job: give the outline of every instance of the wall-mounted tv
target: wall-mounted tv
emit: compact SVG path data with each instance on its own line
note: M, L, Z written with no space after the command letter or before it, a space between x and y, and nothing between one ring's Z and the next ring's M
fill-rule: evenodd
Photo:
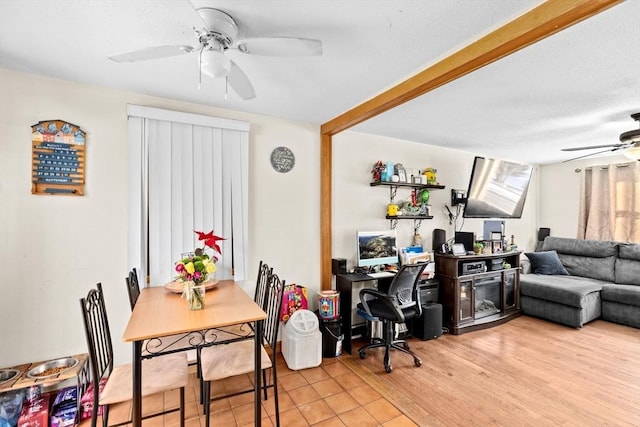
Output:
M357 234L357 264L359 267L372 266L387 264L398 264L398 250L396 242L396 233L395 229L382 231L358 231Z
M476 156L474 162L467 193L463 214L463 218L521 218L533 167L529 165L497 159L492 159Z

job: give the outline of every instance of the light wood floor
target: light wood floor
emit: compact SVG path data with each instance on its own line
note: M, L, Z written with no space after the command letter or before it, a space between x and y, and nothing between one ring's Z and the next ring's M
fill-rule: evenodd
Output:
M278 365L280 403L283 426L498 426L640 426L640 330L602 321L591 322L581 329L574 329L522 315L501 326L456 336L448 335L429 341L410 340L411 348L417 351L423 362L422 367L415 368L412 357L392 351L393 373L385 374L382 363L383 349L374 350L362 361L356 353L324 360L320 367L295 371L289 370L284 363ZM252 425L252 395L248 394L212 403L212 426ZM205 426L198 400L197 382L192 375L190 389L187 394L187 426ZM249 384L251 375L218 383L214 389L232 390ZM178 426L177 414L146 420L143 426ZM178 396L172 395L153 401L143 402L143 408L174 407ZM274 425L272 397L263 404L263 425ZM116 409L110 418L111 423L129 415L130 405L126 404Z
M382 365L382 351L363 360L354 357L342 359L344 363L417 424L425 426L485 426L489 425L512 426L640 426L640 330L599 320L591 322L579 330L523 315L501 326L456 336L449 335L430 341L411 341L411 348L417 351L423 362L422 368L414 367L412 357L392 352L393 373L385 374Z

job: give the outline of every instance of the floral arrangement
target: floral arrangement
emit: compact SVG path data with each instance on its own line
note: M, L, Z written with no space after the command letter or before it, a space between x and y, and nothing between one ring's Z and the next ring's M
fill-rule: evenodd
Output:
M207 233L193 230L198 236L198 241L203 243L203 247L196 248L194 252L183 254L181 259L176 262L175 267L177 274L177 280L181 281L185 283L183 294L191 306L195 305L201 308L204 304L204 294L198 289L194 289L194 286L198 286L205 282L209 274L213 274L216 270L215 264L218 259L217 254L221 254L221 250L217 242L225 239L213 234L213 230ZM211 258L206 252L207 248L212 249L214 253Z

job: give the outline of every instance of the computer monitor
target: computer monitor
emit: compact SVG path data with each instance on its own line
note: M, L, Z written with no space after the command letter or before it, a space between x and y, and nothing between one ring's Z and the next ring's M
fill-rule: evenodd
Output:
M373 266L387 264L398 264L398 248L396 242L396 229L380 231L357 231L357 266L362 267Z

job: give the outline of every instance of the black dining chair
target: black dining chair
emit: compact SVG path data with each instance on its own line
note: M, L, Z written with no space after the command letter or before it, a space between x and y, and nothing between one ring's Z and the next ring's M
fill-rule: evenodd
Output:
M371 318L377 318L383 322L383 338L374 340L370 343L360 348L358 352L361 359L365 359L367 350L380 347L385 347L384 366L386 373L391 373L390 352L392 348L411 355L414 359L414 363L418 368L423 363L410 349L408 343L404 340L396 339L395 330L397 324L408 322L412 319L422 316L422 308L417 287L423 271L428 263L419 264L406 264L402 266L390 284L388 292L382 292L376 289L365 288L360 291L360 302L357 307L362 310Z
M126 279L127 288L131 310L133 311L135 305L140 294L140 289L138 277L136 268L133 268L129 273Z
M201 344L202 339L200 335L196 334L187 334L180 334L167 336L160 338L154 338L144 341L142 347L142 352L143 356L155 354L182 351L186 351L189 365L197 365L197 344ZM136 269L134 267L125 279L130 303L132 312L136 304L140 294L140 288Z
M204 406L204 412L206 419L206 427L210 426L211 382L226 378L253 372L255 367L254 341L247 339L226 344L215 345L201 349L200 368L203 382ZM267 400L267 388L273 387L276 418L276 425L280 426L277 374L276 346L285 281L280 279L276 274L270 273L268 282L265 287L264 298L262 307L268 316L264 319L263 340L270 348L270 356L262 345L261 350L261 365L263 380L264 399ZM254 388L227 395L215 398L217 399L254 391ZM266 376L265 371L271 367L271 384L267 384L265 380Z
M109 405L133 399L132 368L131 364L114 366L114 354L102 285L98 283L96 289L91 289L85 297L80 299L83 322L88 349L93 389L93 411L91 421L92 427L96 427L99 406L103 406L102 423L104 427L108 427ZM185 388L188 382L188 369L186 353L176 353L143 360L142 365L142 397L178 389L180 390L180 403L179 408L169 409L142 417L144 419L180 410L180 426L184 427L185 419ZM102 378L107 378L104 389L100 391L100 382ZM111 427L132 423L128 420Z
M273 273L273 268L261 260L259 265L254 294L254 301L263 309L266 294L271 277ZM235 325L218 330L222 339L215 341L218 343L223 343L239 338L252 336L254 331L253 324ZM204 397L204 382L200 381L200 399L202 404L205 402ZM263 384L266 384L266 371L262 370ZM200 363L198 366L198 377L201 378L200 371ZM265 399L267 399L267 392L265 387ZM200 353L197 358L200 359Z
M273 274L273 268L268 265L261 260L259 266L254 295L254 301L261 307L263 307L265 298L267 285L269 284L271 275Z

